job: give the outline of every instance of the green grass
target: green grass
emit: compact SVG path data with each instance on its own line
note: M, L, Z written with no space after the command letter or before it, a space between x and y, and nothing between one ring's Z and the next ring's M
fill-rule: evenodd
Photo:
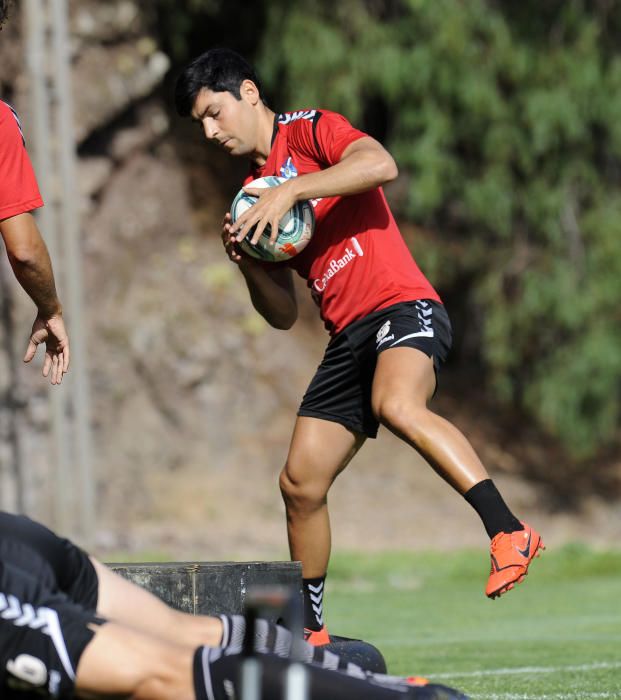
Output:
M490 602L483 594L489 560L484 552L434 553L387 553L379 555L335 554L331 563L326 602L326 619L333 634L362 638L376 645L386 658L389 672L401 675L419 674L458 688L478 700L606 700L621 697L621 551L595 552L577 544L544 554L533 563L527 580L501 599Z

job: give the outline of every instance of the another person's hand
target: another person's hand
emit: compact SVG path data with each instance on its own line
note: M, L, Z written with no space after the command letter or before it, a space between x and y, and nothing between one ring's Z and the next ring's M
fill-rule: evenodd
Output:
M34 358L38 344L45 343L45 356L42 373L44 377L50 376L51 385L60 384L64 375L68 371L70 358L69 340L61 314L46 318L38 314L33 324L30 340L23 360L28 363Z

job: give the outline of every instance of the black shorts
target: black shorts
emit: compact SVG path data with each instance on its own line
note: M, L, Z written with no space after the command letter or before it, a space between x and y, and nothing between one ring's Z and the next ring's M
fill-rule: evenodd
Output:
M15 516L0 512L0 697L15 699L26 697L72 698L76 668L84 650L94 636L94 626L104 623L96 616L97 590L97 577L91 562L85 553L67 540L59 538L46 528L22 516Z
M38 577L42 584L52 589L57 589L66 594L70 599L86 608L95 610L98 602L98 579L94 568L89 557L84 551L67 539L62 538L41 524L23 515L16 515L0 511L0 561L8 562Z
M319 418L336 422L357 433L361 433L372 438L376 437L379 424L373 413L371 403L372 385L378 354L393 347L411 347L420 350L433 359L436 376L450 349L452 340L451 325L444 306L433 300L418 300L410 302L402 302L373 313L352 323L330 341L323 358L302 400L298 415Z

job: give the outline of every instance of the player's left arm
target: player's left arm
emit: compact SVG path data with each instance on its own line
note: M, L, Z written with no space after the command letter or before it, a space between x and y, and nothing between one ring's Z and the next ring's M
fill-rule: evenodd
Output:
M325 169L290 179L276 187L261 189L253 189L245 188L250 195L258 197L258 201L235 222L234 229L238 231L237 240L241 241L252 227L257 225L251 241L255 245L268 223L273 227L271 239L276 240L278 229L278 223L287 211L298 201L325 197L355 195L383 185L395 179L398 174L396 163L388 151L377 141L371 137L365 136L352 142L344 149L339 161Z
M395 179L398 174L397 166L392 156L379 142L368 135L352 142L344 149L339 162L325 169L289 180L285 185L290 185L294 192L296 201L326 197L354 195L379 187Z

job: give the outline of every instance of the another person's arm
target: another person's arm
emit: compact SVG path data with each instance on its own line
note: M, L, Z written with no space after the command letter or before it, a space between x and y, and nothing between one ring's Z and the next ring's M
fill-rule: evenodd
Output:
M43 367L43 376L50 376L51 384L59 384L69 367L69 342L62 315L62 307L57 295L50 256L31 213L22 213L0 221L0 231L6 247L8 257L16 278L35 304L38 310L32 329L29 343L24 358L25 363L33 360L38 344L45 343L46 351Z

